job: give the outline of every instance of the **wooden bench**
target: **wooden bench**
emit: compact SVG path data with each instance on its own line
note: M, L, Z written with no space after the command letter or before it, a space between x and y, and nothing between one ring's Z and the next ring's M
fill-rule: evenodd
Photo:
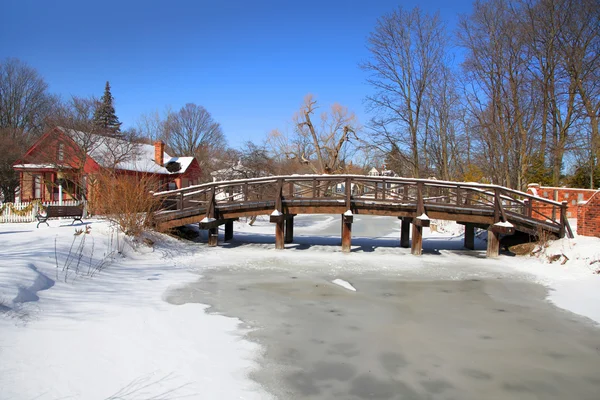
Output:
M45 223L49 226L47 222L48 218L66 217L73 218L73 222L70 224L73 225L77 221L82 222L83 212L83 205L78 205L76 206L47 206L45 215L38 213L36 216L38 223L36 228L39 228L40 223Z

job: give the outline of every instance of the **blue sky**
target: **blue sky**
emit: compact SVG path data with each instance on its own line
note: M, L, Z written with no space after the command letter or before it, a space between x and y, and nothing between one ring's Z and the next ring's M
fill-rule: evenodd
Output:
M427 11L440 11L442 17L452 28L459 14L471 12L471 2L463 0L453 2L436 0L423 3L412 1L399 2L378 0L367 1L231 1L227 2L183 1L106 1L102 2L7 0L3 6L0 28L0 59L15 56L38 70L48 83L52 92L64 96L101 96L106 80L110 81L118 115L125 128L134 125L140 114L169 107L176 109L189 102L203 105L222 126L230 144L237 147L247 140L261 141L274 128L285 129L307 93L313 93L324 107L336 101L354 110L364 124L369 119L362 101L369 90L358 64L367 59L366 40L379 17L401 5L408 9L418 4Z

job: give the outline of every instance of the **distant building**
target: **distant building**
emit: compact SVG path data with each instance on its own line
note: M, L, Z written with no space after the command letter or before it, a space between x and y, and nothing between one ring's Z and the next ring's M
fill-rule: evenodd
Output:
M254 172L252 169L245 167L239 159L236 164L226 168L211 172L211 176L214 182L220 181L224 181L240 179L246 179L254 177Z

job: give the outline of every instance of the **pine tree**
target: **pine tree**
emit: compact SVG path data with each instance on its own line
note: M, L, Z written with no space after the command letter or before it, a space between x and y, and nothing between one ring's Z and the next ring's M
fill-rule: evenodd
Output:
M120 129L121 123L115 113L115 110L113 104L113 98L110 89L110 85L107 80L104 93L99 104L94 113L94 123L102 133L112 136L120 137Z

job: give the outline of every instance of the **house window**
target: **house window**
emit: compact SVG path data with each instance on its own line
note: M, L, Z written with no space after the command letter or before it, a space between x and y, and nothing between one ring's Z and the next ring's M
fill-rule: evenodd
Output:
M58 161L63 161L64 159L64 145L63 143L59 143L58 145L57 158Z

